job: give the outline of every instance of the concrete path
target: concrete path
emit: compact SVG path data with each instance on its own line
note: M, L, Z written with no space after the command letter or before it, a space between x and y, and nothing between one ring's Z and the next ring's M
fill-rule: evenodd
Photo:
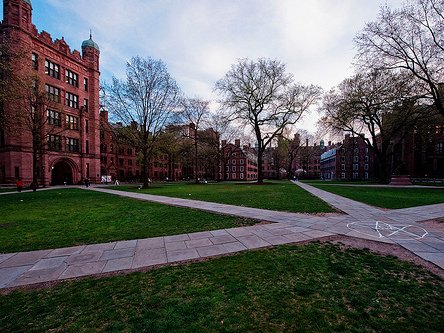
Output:
M275 223L244 227L200 232L162 237L150 238L27 252L0 254L0 288L5 288L126 270L134 270L152 266L204 258L247 250L314 239L337 234L389 243L397 243L424 259L429 261L444 269L444 232L429 226L424 228L418 221L444 217L444 204L426 206L395 210L383 210L341 197L300 182L294 183L333 206L346 214L331 216L323 216L273 211L222 204L128 192L92 187L90 190L166 204L197 209L243 217L269 221Z

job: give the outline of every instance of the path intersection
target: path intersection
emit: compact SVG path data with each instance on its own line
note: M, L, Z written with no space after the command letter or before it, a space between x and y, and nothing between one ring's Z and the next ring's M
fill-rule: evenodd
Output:
M293 182L299 186L346 214L324 216L284 212L184 199L121 191L91 186L90 190L159 203L196 209L271 222L273 223L160 237L130 240L26 252L0 254L0 288L8 288L120 271L141 269L153 266L186 261L233 253L241 251L309 240L327 236L341 235L393 244L398 244L418 256L444 269L444 231L436 228L432 224L425 226L420 222L444 217L444 204L440 204L393 210L383 210L324 191L304 183Z

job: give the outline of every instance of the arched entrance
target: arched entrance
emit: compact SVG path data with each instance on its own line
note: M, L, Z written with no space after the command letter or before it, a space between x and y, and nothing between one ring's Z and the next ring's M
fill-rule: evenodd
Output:
M72 168L67 162L62 160L54 164L52 168L51 179L51 184L54 185L64 185L62 184L72 185L73 183L73 173Z

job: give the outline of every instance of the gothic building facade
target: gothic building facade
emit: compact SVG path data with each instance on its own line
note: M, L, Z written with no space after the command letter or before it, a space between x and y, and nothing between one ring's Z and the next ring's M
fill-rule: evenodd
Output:
M26 184L34 180L42 185L67 183L74 184L85 178L95 181L100 181L100 157L99 70L100 49L91 37L82 43L81 52L71 49L63 38L53 40L50 34L44 31L39 32L32 22L32 5L30 0L3 0L3 20L0 25L0 41L3 46L11 45L10 51L1 53L3 63L9 63L9 73L3 73L3 79L7 74L23 83L15 97L3 99L1 109L4 121L0 125L0 184L15 182L19 177ZM20 52L20 56L14 55L14 50Z

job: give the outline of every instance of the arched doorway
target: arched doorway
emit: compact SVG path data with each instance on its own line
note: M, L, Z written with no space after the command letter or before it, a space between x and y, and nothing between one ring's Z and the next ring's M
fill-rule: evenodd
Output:
M56 163L55 163L53 167L52 166L51 180L51 184L54 185L64 185L62 184L72 185L73 183L73 174L71 166L65 161L60 161Z

